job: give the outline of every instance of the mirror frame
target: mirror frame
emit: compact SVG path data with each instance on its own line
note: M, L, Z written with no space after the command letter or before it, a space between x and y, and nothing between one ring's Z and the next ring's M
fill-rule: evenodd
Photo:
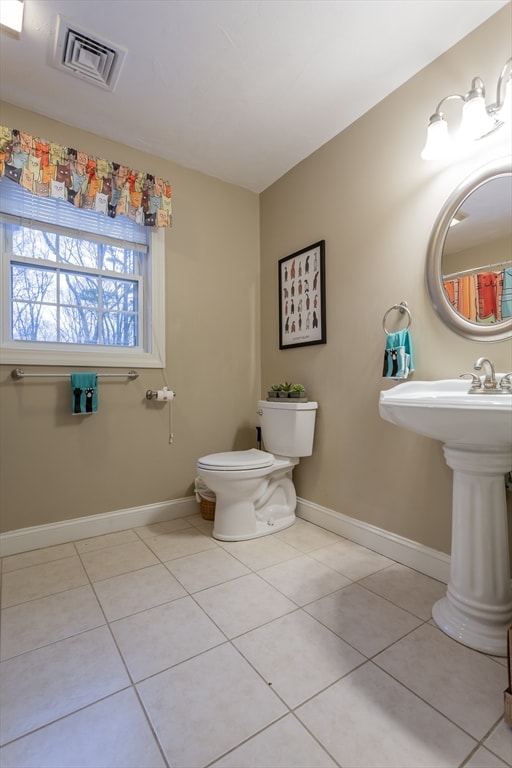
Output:
M476 171L459 184L445 202L435 222L429 241L427 253L427 282L430 295L434 308L441 319L449 328L465 338L474 341L500 341L511 337L512 331L512 318L494 324L482 325L472 322L456 312L449 300L443 285L441 265L445 241L453 216L469 195L491 180L512 174L512 157L508 156L491 162Z

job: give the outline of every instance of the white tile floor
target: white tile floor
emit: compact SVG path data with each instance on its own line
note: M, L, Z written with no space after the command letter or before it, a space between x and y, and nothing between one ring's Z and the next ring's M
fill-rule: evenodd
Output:
M2 593L0 723L2 768L158 768L229 768L369 768L373 766L499 768L512 765L512 730L503 723L503 691L506 686L506 661L475 652L444 636L431 621L431 604L446 591L443 584L302 520L276 535L239 543L216 542L211 536L211 524L195 516L3 558Z

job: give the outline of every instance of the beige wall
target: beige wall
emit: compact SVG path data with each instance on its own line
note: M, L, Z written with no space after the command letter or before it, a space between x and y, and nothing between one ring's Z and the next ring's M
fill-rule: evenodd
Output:
M0 367L1 515L3 531L183 497L191 493L196 457L209 452L254 446L255 400L275 381L287 379L304 382L320 405L313 457L303 459L294 474L300 497L449 553L451 474L445 465L440 444L414 436L382 421L378 414L378 391L393 384L380 378L384 343L382 316L391 305L406 299L410 307L417 379L451 377L468 370L479 355L490 355L500 369L512 369L511 349L508 343L478 344L461 339L443 326L431 307L425 284L425 255L430 229L442 204L453 188L474 169L504 150L493 138L481 151L445 167L426 164L420 158L428 117L442 96L463 89L476 74L484 78L491 93L503 63L510 54L510 6L282 178L259 196L154 157L3 104L0 122L171 178L174 190L174 226L167 234L167 380L176 392L173 445L168 444L168 407L145 400L144 391L162 386L161 372L143 369L137 382L100 384L100 411L88 420L76 420L69 415L69 384L64 380L10 380L11 365ZM278 346L277 260L320 239L326 239L327 305L327 345L279 351Z
M15 364L0 367L1 530L5 531L184 497L192 493L196 458L209 452L255 446L255 402L259 395L259 204L257 195L154 157L5 104L1 105L0 122L170 179L174 191L174 226L166 232L167 381L177 394L174 406L174 443L169 445L169 405L146 401L144 391L163 387L161 370L141 370L137 381L100 380L98 414L82 419L70 416L69 379L27 379L13 383L10 373Z
M438 211L454 187L480 165L510 151L510 137L505 145L497 134L472 153L448 165L427 164L420 159L428 118L443 96L463 90L477 74L484 79L491 95L503 64L511 54L510 5L287 174L261 195L262 390L283 379L303 382L319 404L314 455L303 460L295 472L297 492L303 498L447 553L450 549L451 472L445 464L440 443L411 434L381 420L378 411L379 391L394 384L381 378L385 339L382 326L383 315L391 305L407 300L413 319L412 328L417 380L455 377L472 369L473 362L483 354L494 360L499 370L512 370L511 343L472 343L456 335L442 324L430 304L425 281L425 260L429 235ZM326 240L326 265L327 345L278 350L277 260L321 239Z
M491 241L480 243L473 247L469 248L449 254L443 256L442 266L443 274L448 275L457 271L480 267L482 272L489 271L486 267L489 263L501 265L499 267L495 267L493 271L497 272L501 271L503 263L512 261L512 255L510 249L510 237L504 237Z

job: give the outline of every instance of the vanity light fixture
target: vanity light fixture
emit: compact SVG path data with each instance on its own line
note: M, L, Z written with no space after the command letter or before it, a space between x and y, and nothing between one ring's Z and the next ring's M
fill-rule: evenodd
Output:
M24 7L24 0L1 0L0 5L0 26L4 28L9 32L17 37L20 37L22 28Z
M512 120L512 57L503 66L498 80L496 102L488 106L485 102L485 85L481 78L475 77L472 81L470 90L465 95L455 94L444 97L438 104L434 113L430 118L427 133L427 140L420 157L426 160L440 159L449 155L459 145L466 145L472 142L483 138ZM458 132L454 140L450 136L448 130L448 124L442 111L443 104L450 100L459 100L463 103L461 121Z

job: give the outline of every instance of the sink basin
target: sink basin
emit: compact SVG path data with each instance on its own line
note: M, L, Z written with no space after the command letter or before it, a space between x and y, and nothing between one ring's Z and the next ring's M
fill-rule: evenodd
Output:
M470 382L463 379L447 379L449 380L406 382L380 394L379 410L382 418L394 424L424 436L439 440L451 446L463 446L493 450L512 447L512 393L480 394L468 394Z
M423 436L442 441L445 459L453 474L452 523L452 543L449 581L446 595L433 606L432 615L438 627L455 640L479 651L499 656L507 656L507 630L512 622L512 594L508 545L507 511L504 475L512 470L512 393L468 394L470 383L462 378L438 381L405 382L380 394L379 409L382 418L396 425Z

